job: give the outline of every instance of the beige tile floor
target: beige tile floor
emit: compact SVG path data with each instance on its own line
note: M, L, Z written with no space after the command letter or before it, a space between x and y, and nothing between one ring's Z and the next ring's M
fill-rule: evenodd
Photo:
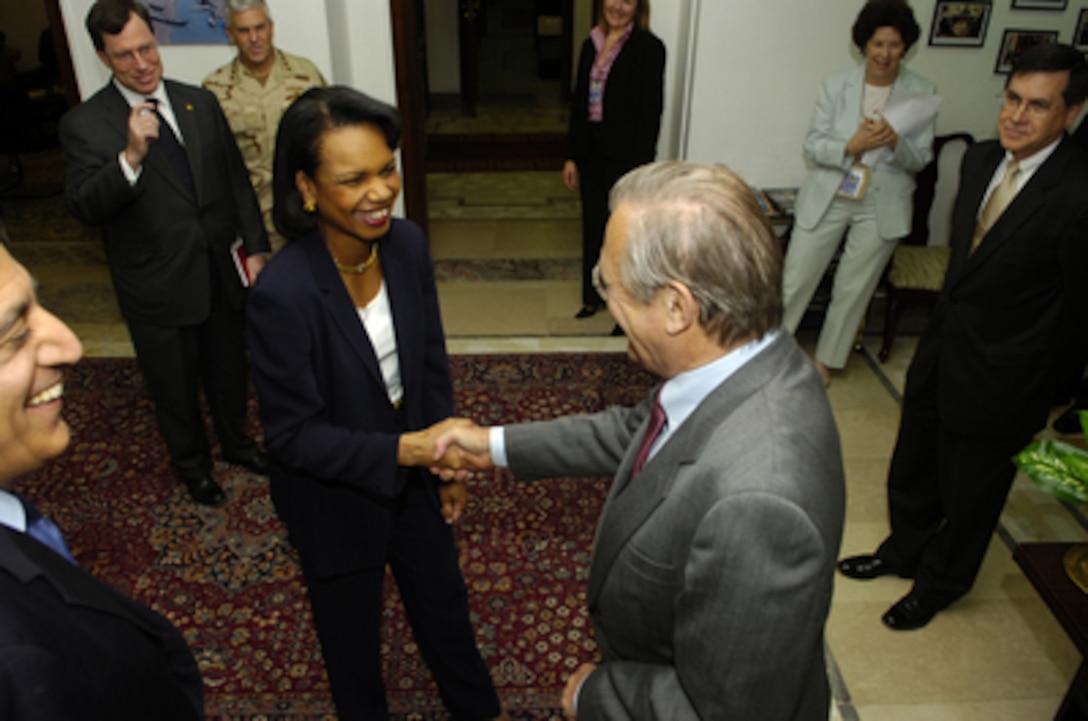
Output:
M880 613L907 591L907 582L897 579L858 582L838 579L827 639L839 674L837 720L1019 721L1051 719L1081 658L1016 566L1007 543L996 535L975 591L924 629L906 634L888 631L879 622ZM499 259L521 262L577 260L579 249L577 215L571 216L569 200L550 173L430 179L448 206L461 208L460 215L438 212L431 222L432 249L437 262L471 263ZM451 352L621 351L626 340L606 336L613 323L606 313L584 322L571 318L580 303L577 275L568 279L441 281L439 289ZM876 338L866 338L867 352L854 354L828 390L841 434L849 491L844 553L869 551L886 534L884 479L898 424L897 391L913 348L910 338L899 338L887 365L874 364ZM131 349L110 292L108 272L102 264L76 258L49 262L29 251L33 238L11 237L17 257L22 246L51 308L71 323L91 355L130 355ZM1002 524L1010 540L1085 540L1088 536L1070 512L1022 478L1015 485ZM500 192L509 196L501 213L485 212ZM547 218L538 213L541 198L550 198L556 214Z

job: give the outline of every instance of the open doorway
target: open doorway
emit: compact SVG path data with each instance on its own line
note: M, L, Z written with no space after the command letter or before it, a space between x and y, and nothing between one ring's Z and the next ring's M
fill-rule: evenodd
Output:
M428 171L558 169L564 157L570 91L573 0L439 0L427 10L427 50L428 108L426 126ZM456 13L456 23L450 21L451 13Z

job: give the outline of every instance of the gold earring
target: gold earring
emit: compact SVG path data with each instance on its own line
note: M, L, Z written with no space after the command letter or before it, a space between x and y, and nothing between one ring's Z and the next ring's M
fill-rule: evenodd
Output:
M306 199L303 203L303 210L309 214L313 214L316 210L316 205L313 200Z

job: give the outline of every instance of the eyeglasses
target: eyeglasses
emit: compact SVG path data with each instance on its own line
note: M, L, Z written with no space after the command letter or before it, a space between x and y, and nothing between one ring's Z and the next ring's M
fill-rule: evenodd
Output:
M595 290L602 300L607 302L607 298L609 285L600 272L599 262L592 267L591 276L591 282Z
M1054 103L1045 100L1035 99L1026 100L1011 90L1007 90L1004 94L1002 101L1002 109L1007 112L1014 113L1019 112L1022 107L1027 114L1037 117L1046 117L1054 108Z
M157 51L157 45L152 43L141 46L134 50L130 50L120 53L109 53L109 57L117 64L123 66L130 66L135 63L137 57L146 62L151 61Z

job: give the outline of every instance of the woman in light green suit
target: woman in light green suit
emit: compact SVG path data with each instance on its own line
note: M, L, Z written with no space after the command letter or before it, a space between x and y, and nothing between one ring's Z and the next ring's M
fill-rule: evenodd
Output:
M933 95L936 86L901 66L902 57L921 34L910 7L901 0L872 0L861 9L852 29L853 40L866 59L862 66L825 78L804 144L804 152L813 165L800 190L795 209L795 226L784 265L784 325L793 333L845 233L847 238L834 279L831 299L815 353L815 363L826 384L830 382L830 370L844 367L867 304L898 240L910 232L914 175L931 161L935 117L912 126L885 118L885 109L914 95ZM898 132L892 124L896 122L905 130Z

